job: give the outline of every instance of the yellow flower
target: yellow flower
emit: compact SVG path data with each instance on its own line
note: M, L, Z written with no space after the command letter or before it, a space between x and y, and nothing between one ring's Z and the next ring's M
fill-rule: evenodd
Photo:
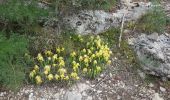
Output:
M37 60L40 61L44 61L44 59L41 53L38 53Z
M64 51L66 49L62 47L61 50L62 51Z
M86 73L87 72L87 68L83 68L83 73Z
M76 55L75 51L74 53L73 51L70 55L72 56L70 57L75 57Z
M60 76L56 74L55 77L56 80L59 80Z
M48 73L47 69L46 71L45 69L44 74L47 75Z
M52 56L53 52L52 54L51 50L46 50L45 53L45 55L50 56Z
M59 65L60 67L64 67L65 65L65 64L64 60L60 60L62 61L59 61Z
M38 71L39 70L39 66L37 65L35 65L34 68L35 71Z
M92 53L91 58L95 58L95 54L93 54Z
M101 67L97 66L96 68L97 72L100 72L101 71Z
M33 71L31 71L29 75L30 78L33 78L36 73Z
M45 65L44 70L49 72L50 71L51 67L50 65Z
M66 73L66 69L62 68L61 68L57 71L61 74L59 75Z
M77 70L80 65L79 63L74 63L73 66L73 70L76 71L77 71Z
M51 65L54 67L55 67L58 65L56 64Z
M107 63L109 66L111 64L111 60L110 59Z
M112 54L112 51L109 51L109 54Z
M79 80L80 78L78 76L74 79Z
M48 77L49 82L50 81L54 78L52 74L49 74Z
M65 80L69 80L69 76L65 76L64 80L65 78Z
M50 61L51 61L51 57L46 58Z
M54 62L56 59L57 61L57 56L58 58L57 54L54 54L53 57Z
M72 72L71 75L71 77L78 80L79 78L77 74L78 73Z
M72 65L75 65L76 63L76 61L74 61L73 60Z
M61 79L64 79L65 75L64 77L64 74L62 74L60 75Z
M79 58L79 61L82 61L83 59L83 57L81 55Z
M86 54L86 49L85 48L82 50L84 54L85 52Z
M89 61L88 57L87 59L86 57L84 60L85 63L88 63Z
M87 50L89 55L90 54L92 53L90 49Z
M94 49L94 47L90 47L90 50L93 51Z
M96 59L95 61L94 59L93 64L96 65L97 63Z
M58 57L59 61L63 60L63 57L59 57L59 59Z
M42 82L41 76L37 76L35 77L36 83L36 84L40 85Z
M59 47L57 48L56 49L57 54L58 53L62 52L61 51Z

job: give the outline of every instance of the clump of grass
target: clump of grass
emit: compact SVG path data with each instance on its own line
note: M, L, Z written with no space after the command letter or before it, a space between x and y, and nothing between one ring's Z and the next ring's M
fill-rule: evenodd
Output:
M140 32L147 33L151 33L156 32L161 33L165 30L166 26L166 17L165 19L166 14L165 13L161 7L154 7L154 8L147 13L147 14L142 16L135 25L135 29Z
M1 27L0 30L6 31L8 35L11 31L15 32L24 33L31 30L35 25L37 25L39 19L42 17L48 16L48 10L42 9L37 7L37 6L35 2L31 0L29 3L25 1L21 0L9 0L4 3L0 4L0 23Z

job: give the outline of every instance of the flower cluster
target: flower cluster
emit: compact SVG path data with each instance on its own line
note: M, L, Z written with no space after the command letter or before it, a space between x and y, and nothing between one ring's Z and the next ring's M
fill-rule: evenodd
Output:
M81 50L79 56L78 60L79 60L82 71L85 75L87 75L91 78L95 78L95 76L99 74L106 65L111 63L111 60L109 60L112 53L110 49L107 44L106 45L98 35L97 37L91 36L89 42L86 43L86 47Z
M67 54L63 53L65 50L65 48L57 48L54 51L48 50L42 53L39 53L36 58L36 64L31 71L29 75L30 79L34 81L37 84L41 84L50 81L60 81L77 80L81 78L79 76L81 72L84 75L90 76L88 77L93 78L96 76L104 69L106 65L111 63L111 61L109 60L112 53L108 46L102 40L98 35L97 37L91 36L88 41L87 43L86 41L84 47L79 50L73 51L66 55ZM81 36L77 36L82 40L81 44L83 42L83 38Z
M72 74L73 73L68 73L67 69L69 69L66 66L63 54L62 54L64 50L64 48L56 48L56 50L54 54L52 51L48 50L41 54L41 53L38 54L36 58L37 62L36 60L37 64L34 67L32 71L30 72L29 76L32 80L36 82L36 84L40 84L44 82L51 81L66 81L70 79L77 79L79 78L74 78Z

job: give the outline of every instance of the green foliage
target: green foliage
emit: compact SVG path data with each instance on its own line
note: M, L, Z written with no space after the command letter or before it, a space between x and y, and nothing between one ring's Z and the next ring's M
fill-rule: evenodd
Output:
M154 7L152 10L145 15L141 17L141 20L140 18L136 25L136 29L139 31L146 32L144 33L149 33L158 32L159 33L164 31L166 26L166 17L165 19L166 14L165 13L161 7Z
M48 15L48 11L47 10L38 8L34 1L30 1L29 3L23 0L8 0L10 1L6 1L6 3L0 4L0 25L2 25L0 29L3 30L5 30L9 32L10 31L14 31L19 30L23 32L31 30L29 29L33 27L34 27L35 24L37 24L39 18L43 17Z
M116 0L52 0L50 1L54 3L51 3L56 5L53 5L57 8L58 12L63 13L61 14L65 13L69 13L70 11L74 11L76 12L78 10L82 10L87 9L85 10L89 9L93 10L96 9L105 10L107 11L112 9L116 4Z
M105 41L107 42L110 47L116 46L118 44L120 32L120 29L112 28L114 29L109 29L109 30L105 32L100 34L100 35L104 40Z
M0 35L0 83L1 85L10 89L16 90L17 89L22 85L25 76L24 74L23 54L27 52L27 41L24 36L22 36L12 35L10 39L7 39L1 32Z

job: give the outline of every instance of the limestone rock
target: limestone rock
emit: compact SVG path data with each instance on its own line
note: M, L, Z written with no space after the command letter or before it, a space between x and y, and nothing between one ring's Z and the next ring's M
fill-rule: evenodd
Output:
M170 36L167 34L163 34L158 36L158 34L154 33L150 35L141 34L143 35L136 37L138 38L134 38L131 40L129 40L131 45L132 45L136 53L142 67L145 71L146 72L153 75L164 77L170 78L169 75L170 77Z

